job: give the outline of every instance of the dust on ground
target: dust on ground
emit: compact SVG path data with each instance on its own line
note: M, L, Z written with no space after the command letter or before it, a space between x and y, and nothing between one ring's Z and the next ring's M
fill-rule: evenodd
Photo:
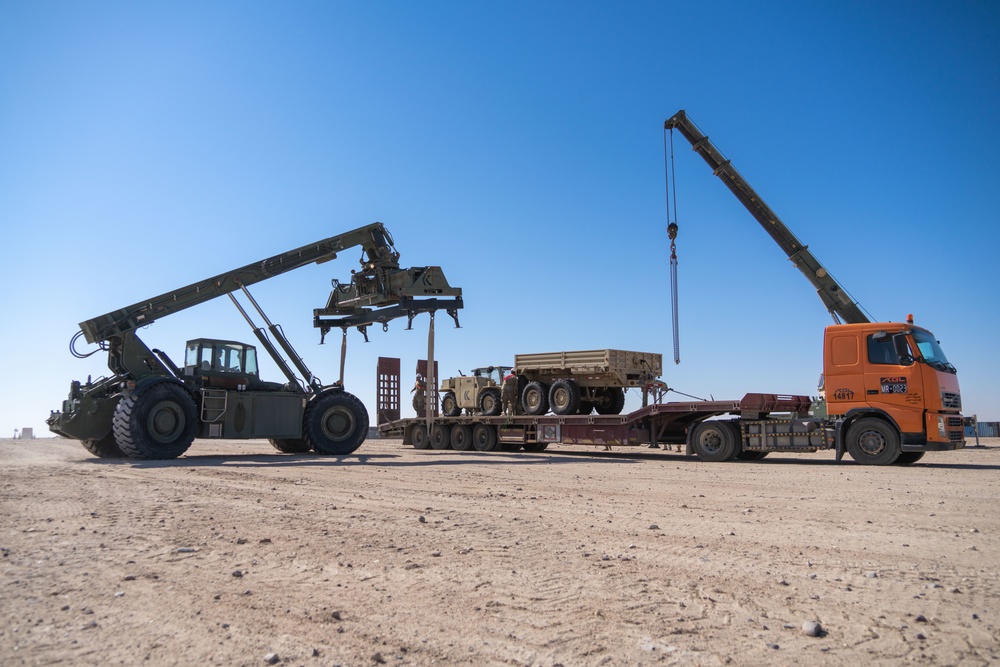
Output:
M395 440L370 439L349 458L280 454L263 441L197 441L180 460L149 462L95 459L74 440L0 440L0 661L5 665L101 664L341 665L608 665L905 664L984 665L1000 659L1000 480L1000 440L982 440L984 447L930 454L914 466L877 468L835 462L832 454L772 455L763 461L708 464L681 455L639 447L605 453L583 447L554 447L539 453L416 451ZM802 630L809 621L820 625L817 637Z

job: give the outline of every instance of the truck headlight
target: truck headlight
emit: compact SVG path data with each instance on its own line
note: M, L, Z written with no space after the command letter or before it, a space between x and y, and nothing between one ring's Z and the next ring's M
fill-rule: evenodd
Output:
M945 416L938 416L938 426L939 436L943 439L947 437L946 425Z

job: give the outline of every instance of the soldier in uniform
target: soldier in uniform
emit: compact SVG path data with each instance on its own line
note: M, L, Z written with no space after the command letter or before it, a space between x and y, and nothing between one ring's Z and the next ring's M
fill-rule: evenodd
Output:
M517 412L517 377L513 374L509 374L503 378L503 382L501 388L501 396L504 413L509 416L514 416Z

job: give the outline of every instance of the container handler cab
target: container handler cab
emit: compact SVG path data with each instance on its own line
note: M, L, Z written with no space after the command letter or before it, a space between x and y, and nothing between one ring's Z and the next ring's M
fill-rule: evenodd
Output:
M460 288L451 288L439 267L400 268L391 236L381 223L375 223L244 266L82 322L69 347L80 358L96 353L79 354L74 347L80 335L106 352L112 376L82 383L74 380L61 410L52 412L46 423L54 433L78 440L95 456L167 459L183 455L195 438L268 439L278 451L344 455L355 451L368 435L369 419L364 403L344 389L343 377L347 327L356 327L366 336L367 326L379 322L385 330L392 319L445 309L458 325L457 310L463 307ZM277 325L271 323L246 287L307 265L334 260L337 254L357 245L362 249L361 267L346 285L336 280L325 308L314 310L314 324L324 335L332 328L343 329L339 381L324 385L306 366ZM161 318L227 294L253 330L254 336L286 377L284 383L262 381L258 374L257 347L236 341L200 338L187 341L183 365L178 367L165 352L145 346L136 331ZM241 291L266 324L268 333L256 325L232 293Z
M915 325L911 314L904 322L873 322L833 277L802 244L724 156L682 110L664 122L664 131L677 129L689 143L812 284L836 323L825 328L822 392L826 405L813 406L812 419L801 415L785 420L703 421L689 431L688 452L721 461L745 453L764 455L769 451L792 451L825 436L836 446L838 461L846 449L857 462L877 465L914 463L927 451L964 448L964 432L957 372L930 331ZM676 220L667 228L672 240L677 235Z

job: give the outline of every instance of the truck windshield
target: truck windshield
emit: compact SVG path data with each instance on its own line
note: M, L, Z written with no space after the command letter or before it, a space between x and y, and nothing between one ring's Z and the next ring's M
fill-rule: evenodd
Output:
M953 373L957 372L955 367L949 363L944 352L935 338L931 333L923 330L914 329L911 333L923 359L923 361L935 368Z

